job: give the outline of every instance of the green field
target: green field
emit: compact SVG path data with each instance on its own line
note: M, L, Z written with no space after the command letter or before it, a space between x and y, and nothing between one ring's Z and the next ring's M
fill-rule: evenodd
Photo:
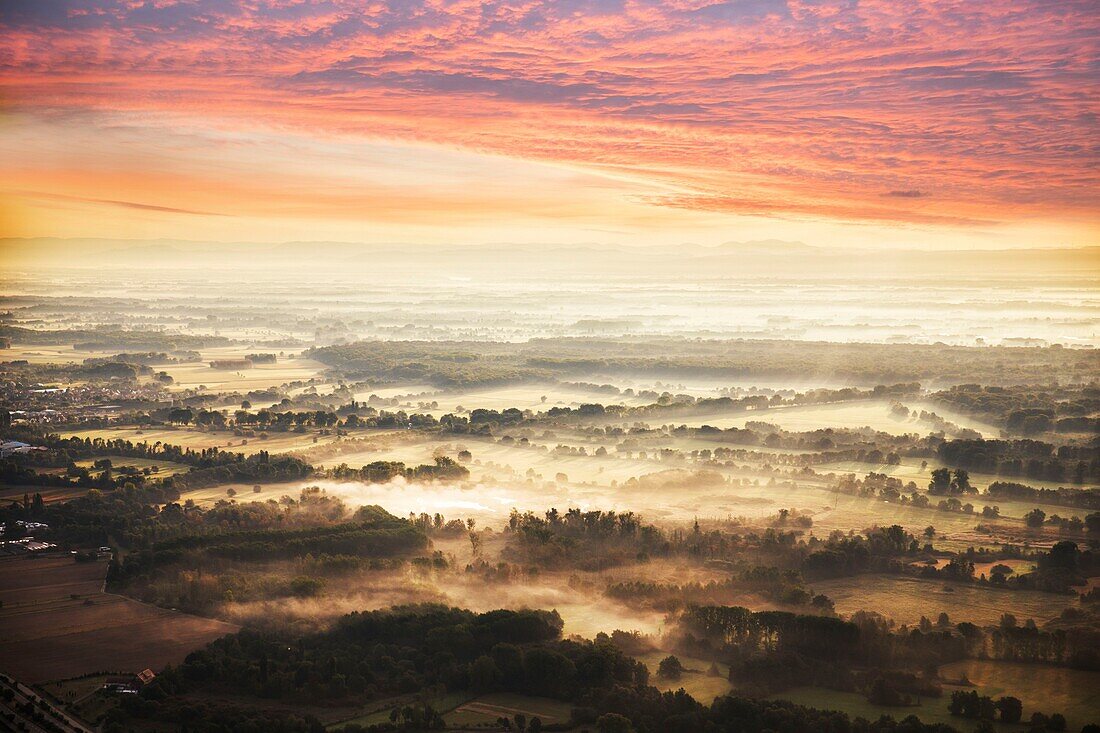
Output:
M141 470L156 467L158 471L149 475L153 478L163 478L186 472L190 469L188 465L151 459L110 455L93 458L75 461L75 465L91 469L94 475L102 472L94 469L93 464L97 461L105 458L110 460L114 469L129 467Z
M390 722L390 714L394 708L409 704L416 700L416 696L412 695L374 701L368 705L366 709L353 717L334 720L325 725L329 729L338 729L350 724L356 724L366 726ZM450 711L471 699L471 695L461 692L435 697L428 701L437 711Z
M734 687L728 678L729 665L719 664L719 676L711 676L707 675L710 665L709 661L677 654L676 656L687 671L677 680L670 680L659 677L657 671L661 660L669 656L669 652L654 652L638 656L639 661L643 661L649 669L650 673L649 683L661 691L675 691L682 688L700 702L708 704L716 697L732 692Z

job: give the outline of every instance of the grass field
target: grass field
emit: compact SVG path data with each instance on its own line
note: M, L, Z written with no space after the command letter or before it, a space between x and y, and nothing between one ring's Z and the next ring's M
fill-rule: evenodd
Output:
M228 484L186 491L181 493L181 501L192 500L197 504L205 506L213 505L220 500L233 499L240 503L253 501L264 502L271 500L279 501L284 495L297 499L303 488L324 483L316 481L297 481L293 482L262 484L260 493L254 491L255 484ZM232 489L237 493L233 498L228 495L228 489Z
M163 427L141 429L134 427L119 427L82 430L61 431L62 437L100 438L105 440L120 439L151 444L158 442L187 447L197 450L214 447L247 454L251 454L263 450L273 454L299 450L336 440L335 435L319 436L314 433L272 432L266 440L258 437L246 438L234 435L231 431L201 431L196 429L180 428L176 429Z
M638 656L638 659L646 664L650 672L649 684L662 691L675 691L682 688L697 700L708 705L714 698L731 692L735 687L728 681L729 667L719 663L719 676L711 676L707 674L711 663L705 660L681 655L676 655L686 670L678 680L670 680L659 677L657 671L661 660L669 656L669 652L660 651Z
M88 489L77 487L53 487L6 485L0 488L0 502L6 503L12 501L22 501L24 494L32 496L36 493L41 494L44 502L48 504L60 501L64 501L84 495Z
M1012 613L1022 622L1030 618L1041 624L1058 616L1064 608L1077 605L1076 596L1021 590L1009 590L990 587L911 578L879 575L861 575L856 577L821 581L812 584L814 592L825 594L834 600L838 614L850 614L860 610L880 611L900 624L916 624L922 615L934 622L941 612L947 612L952 623L967 621L981 625L997 623L1003 613Z
M772 696L772 699L792 701L797 704L824 710L835 710L844 712L853 717L862 717L871 721L875 721L885 714L899 720L911 715L916 715L923 723L939 723L952 726L959 730L972 730L974 726L973 721L951 716L946 708L951 695L949 691L941 698L923 698L920 706L891 707L874 704L858 693L844 692L814 687L797 687ZM1004 732L1023 730L1023 726L995 723L995 729Z
M173 390L192 389L204 385L209 391L220 392L238 391L243 392L280 386L293 381L306 380L320 376L326 367L312 360L287 356L278 358L274 364L254 364L250 369L215 369L210 367L210 361L221 359L240 359L251 353L272 353L272 349L231 346L201 350L202 361L171 365L157 366L158 370L165 371L174 378Z
M1048 714L1061 713L1067 717L1068 730L1076 731L1088 723L1100 723L1100 672L1001 661L965 660L940 667L939 673L942 679L960 679L963 674L977 687L981 694L996 698L1007 695L1019 698L1023 702L1025 721L1035 711ZM953 689L961 689L944 687L947 695Z
M59 364L83 362L85 358L109 356L118 352L102 351L78 351L73 349L72 345L27 345L13 344L10 349L5 349L2 353L3 360L25 360L33 364L54 363Z
M927 489L931 476L931 471L947 465L935 460L927 460L928 465L922 470L920 459L903 458L898 465L878 464L871 464L853 461L828 463L815 466L815 470L821 473L835 472L841 474L853 473L861 477L870 472L883 473L906 482L913 481L923 491ZM969 472L971 483L983 492L993 481L1013 481L1023 483L1038 488L1055 488L1071 485L1067 482L1055 482L1038 479L1000 476L981 472ZM1005 505L1013 502L998 501L1004 511ZM1060 512L1065 513L1073 510L1063 507Z
M335 714L331 713L318 715L328 729L340 729L349 724L355 724L363 726L375 725L389 722L391 711L396 707L408 704L416 700L417 695L406 695L398 697L372 701L364 707L351 713ZM473 695L462 692L457 692L432 698L429 702L437 711L446 712L470 700Z
M170 663L179 663L191 651L239 627L222 622L190 616L136 602L117 595L101 592L107 563L76 563L68 556L42 558L0 558L0 597L4 602L0 614L0 669L31 683L72 678L95 672L135 672L146 668L159 669Z
M499 717L513 718L518 712L524 714L528 720L537 716L544 725L554 723L562 724L570 722L572 704L546 698L526 696L510 693L494 693L480 696L470 701L461 703L443 717L449 727L466 726L475 726L495 723Z
M93 464L98 460L105 458L111 460L114 469L129 467L141 470L155 467L159 470L151 475L152 478L163 478L181 473L185 473L190 470L190 466L169 461L161 461L150 459L109 455L95 458L84 459L75 461L76 465L91 469L94 475L102 472L94 469Z
M743 427L748 420L771 423L790 431L808 431L829 428L841 428L854 429L865 427L892 434L918 433L923 435L933 431L934 426L914 418L899 418L891 412L891 402L884 400L868 400L816 405L802 405L774 408L761 411L739 412L728 417L719 415L672 419L673 423L691 426L709 425L717 428ZM929 403L907 403L910 408L922 409L933 411L962 427L975 430L987 437L996 437L998 431L989 425L965 415L954 413L949 417L940 406Z
M72 704L96 692L113 675L93 674L74 678L49 682L41 685L42 689L68 705Z

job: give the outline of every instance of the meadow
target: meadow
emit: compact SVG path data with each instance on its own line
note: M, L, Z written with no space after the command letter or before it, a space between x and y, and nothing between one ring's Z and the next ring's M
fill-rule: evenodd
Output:
M934 623L941 612L947 612L952 625L965 621L980 625L997 625L1003 613L1013 614L1021 623L1030 618L1041 624L1059 616L1063 609L1078 606L1076 595L1065 595L1027 590L1016 590L916 578L875 574L818 581L812 584L814 591L828 595L834 601L837 613L850 614L860 610L879 611L899 624L915 625L923 615Z
M763 422L777 425L788 431L810 431L831 428L857 429L866 427L889 434L900 435L910 433L924 434L935 431L936 427L915 417L901 418L891 411L893 401L881 400L861 400L824 404L782 406L761 410L754 410L726 416L720 414L672 418L672 422L690 427L710 426L725 429L734 427L743 429L747 422ZM953 417L947 417L943 407L929 403L901 401L912 409L933 411L962 427L978 432L984 437L997 437L998 430L985 423L960 413L951 413Z
M870 471L882 473L906 482L914 481L921 490L927 489L932 470L944 467L954 468L934 459L918 459L903 457L898 464L870 464L852 461L824 463L814 467L819 472L853 473L863 475ZM970 483L984 493L990 483L997 481L1018 481L1037 488L1048 488L1055 489L1061 486L1072 486L1072 482L1064 481L1060 482L1034 478L1021 479L976 471L969 471ZM1085 488L1096 488L1087 484ZM926 464L924 468L920 467L922 463ZM1067 510L1063 506L1062 513ZM1008 502L1002 502L1002 507Z
M59 431L62 437L74 437L109 440L121 439L137 443L144 442L150 444L160 443L177 445L198 450L216 447L250 455L262 450L271 453L281 453L301 450L337 440L335 435L319 435L314 432L272 432L267 438L255 437L247 438L235 435L230 431L201 430L196 428L159 426L151 428L129 427L117 427L63 430Z
M489 725L494 726L500 717L512 719L517 713L525 715L528 721L536 716L545 724L566 724L570 721L572 705L552 699L509 693L494 693L483 695L458 705L444 716L449 727L479 727Z
M965 677L984 695L996 698L1006 695L1017 697L1023 702L1026 720L1032 711L1064 714L1068 723L1068 730L1075 731L1090 723L1100 723L1100 672L1032 664L985 660L964 660L942 666L938 672L943 680L959 680ZM951 690L964 688L945 686L945 693L949 694Z
M244 369L215 369L210 366L211 360L240 359L251 353L271 353L280 351L271 347L234 346L213 348L200 350L202 361L156 366L157 371L165 370L174 380L171 388L175 391L204 387L207 392L243 392L273 388L293 381L306 380L320 377L325 368L322 364L300 356L291 354L278 357L275 363L255 363L252 367Z
M708 704L716 697L733 692L736 687L728 680L729 666L724 664L717 664L718 674L712 676L709 672L712 663L708 660L677 654L676 656L684 667L684 671L678 679L668 679L660 677L657 673L661 660L670 655L668 651L654 651L636 657L645 663L650 671L650 684L663 692L673 692L682 688L699 701Z
M801 705L824 710L835 710L874 721L885 715L899 720L911 714L918 716L922 722L930 724L938 723L965 730L971 729L970 721L952 716L948 711L949 694L941 698L927 697L922 699L920 704L906 707L893 707L872 703L862 694L808 686L794 688L774 695L772 699L785 700ZM1012 725L995 722L994 729L1006 733L1024 730L1023 725Z
M189 471L190 467L184 464L143 458L108 455L102 457L78 460L74 462L77 466L87 468L94 475L103 472L93 467L95 462L103 459L110 460L113 469L130 468L139 470L148 469L158 469L149 475L154 478L164 478Z

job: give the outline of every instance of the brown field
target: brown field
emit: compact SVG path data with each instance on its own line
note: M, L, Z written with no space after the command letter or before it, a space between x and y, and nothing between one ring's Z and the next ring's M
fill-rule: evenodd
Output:
M0 660L1 670L32 683L71 678L95 672L130 672L146 668L159 669L170 663L179 663L190 651L239 628L227 623L195 617L143 604L117 595L101 592L107 563L76 563L67 556L43 558L12 557L0 559Z
M857 576L820 581L813 584L814 592L823 593L833 599L838 613L848 615L860 610L878 611L902 624L916 624L922 615L935 622L940 612L947 612L952 623L967 621L981 625L998 624L1002 613L1011 613L1021 621L1032 619L1041 624L1058 616L1065 608L1078 606L1076 595L1065 595L1028 590L1017 590L917 578L866 574Z
M25 493L32 496L36 493L41 494L44 502L48 504L71 499L84 495L88 489L79 487L54 487L32 486L5 486L0 488L0 503L6 504L12 501L22 502Z

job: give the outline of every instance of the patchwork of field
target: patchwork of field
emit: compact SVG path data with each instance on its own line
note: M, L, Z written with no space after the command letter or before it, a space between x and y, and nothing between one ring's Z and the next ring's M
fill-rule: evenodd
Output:
M1034 619L1039 625L1059 616L1064 609L1078 605L1077 595L1065 595L1026 590L1015 590L898 576L862 575L853 577L819 581L812 584L814 592L826 594L833 600L838 613L848 615L860 610L878 611L890 617L899 624L915 625L923 615L934 623L941 612L947 612L952 624L966 621L980 625L996 625L1004 613L1011 613L1022 623L1027 619Z
M170 663L179 663L188 653L216 638L239 629L234 625L187 615L102 592L106 568L105 562L77 563L69 556L0 558L0 669L30 683L71 678L95 672L135 672L146 668L159 669Z
M1002 696L1015 696L1023 702L1025 721L1036 711L1048 714L1061 713L1067 718L1068 730L1075 731L1090 723L1100 723L1100 672L1003 661L977 660L964 660L943 666L939 671L940 677L946 680L959 680L965 676L981 693L995 699ZM951 690L964 688L945 686L945 694L949 695Z

